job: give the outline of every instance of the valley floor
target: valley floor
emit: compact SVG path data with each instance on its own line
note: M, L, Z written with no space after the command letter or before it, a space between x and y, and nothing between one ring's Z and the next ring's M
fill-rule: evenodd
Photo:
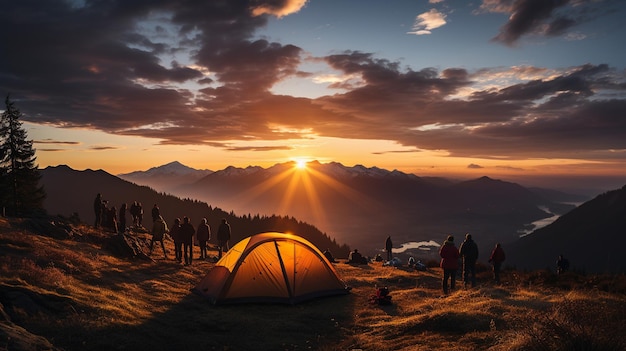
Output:
M196 260L191 266L184 266L172 260L174 244L166 240L169 259L163 259L161 249L156 247L150 261L129 257L113 252L108 244L112 235L81 226L76 229L72 239L56 239L29 231L0 218L0 350L165 350L188 349L221 350L524 350L540 349L565 350L587 345L604 350L622 350L626 348L623 337L626 333L626 281L624 277L588 277L572 274L556 277L547 272L522 273L506 271L502 285L492 285L489 271L480 272L478 288L460 289L447 296L442 296L440 286L441 270L435 266L423 271L383 266L380 262L355 267L341 261L334 266L352 289L349 295L323 298L296 305L244 305L214 306L189 291L215 263L209 260ZM376 286L389 286L393 304L384 307L369 302ZM137 233L138 242L146 244L148 233Z

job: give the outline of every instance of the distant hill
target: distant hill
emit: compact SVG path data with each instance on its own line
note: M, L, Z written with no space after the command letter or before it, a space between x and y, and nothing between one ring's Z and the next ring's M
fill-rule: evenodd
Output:
M141 185L145 185L159 191L167 192L171 189L179 186L185 184L193 183L209 174L214 172L208 169L202 170L198 170L184 165L177 161L174 161L158 167L151 168L146 171L136 171L129 173L117 175L119 178Z
M620 189L604 193L572 210L551 224L535 231L516 242L509 245L507 249L507 264L515 265L519 269L537 269L546 268L555 269L557 256L562 254L569 259L572 269L578 269L590 272L605 273L626 273L626 261L623 257L626 244L626 185Z
M172 189L172 193L182 197L194 198L244 214L275 214L292 216L310 223L340 240L371 255L382 249L386 235L391 235L396 245L413 241L442 241L449 234L456 234L459 238L467 232L472 232L484 251L490 249L495 242L511 242L517 240L520 231L536 220L552 216L546 209L562 214L575 207L561 204L517 184L484 177L466 182L453 182L440 178L423 178L395 170L391 171L374 167L368 168L360 165L347 167L335 162L325 164L309 162L306 170L298 170L292 161L267 168L252 166L244 168L231 167L211 173L196 182ZM423 251L415 251L422 255L429 253Z
M305 238L323 250L329 248L339 256L347 256L349 247L331 238L312 225L295 219L282 216L239 216L211 206L198 200L184 199L158 192L146 186L140 186L121 179L102 170L92 170L76 171L67 166L55 166L41 170L43 185L48 193L43 205L50 215L62 215L68 217L76 213L82 221L88 224L94 224L93 202L97 193L101 193L104 200L108 201L109 207L115 206L118 211L122 203L129 205L135 201L142 202L144 211L144 225L148 230L152 229L150 211L154 204L158 204L162 215L169 225L177 218L188 216L196 227L202 218L206 218L213 231L216 231L222 218L227 218L233 229L231 245L250 235L266 231L293 232ZM127 212L127 222L131 215Z

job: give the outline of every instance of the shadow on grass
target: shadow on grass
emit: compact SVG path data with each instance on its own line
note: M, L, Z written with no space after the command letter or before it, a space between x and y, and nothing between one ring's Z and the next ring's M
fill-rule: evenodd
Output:
M212 305L205 299L191 293L164 313L159 313L137 325L132 326L118 325L100 330L89 331L91 338L78 345L71 345L70 349L80 346L86 349L155 350L189 350L193 349L214 350L274 350L317 349L336 342L341 339L343 328L353 323L350 311L355 297L348 295L322 298L295 305L251 304L219 306Z

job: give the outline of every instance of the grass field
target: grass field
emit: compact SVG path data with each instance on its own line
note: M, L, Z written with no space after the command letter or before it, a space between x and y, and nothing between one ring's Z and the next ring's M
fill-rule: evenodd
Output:
M112 253L107 244L109 235L85 226L76 226L73 239L61 240L25 230L0 218L0 350L438 350L626 350L626 279L622 276L588 276L571 272L558 277L549 272L504 272L502 285L492 285L489 272L484 266L480 273L478 288L459 289L447 296L442 296L440 286L441 270L436 267L421 271L383 266L379 263L356 267L342 262L336 264L337 271L353 290L347 295L318 299L295 305L269 305L259 304L215 306L189 291L214 264L209 261L196 261L190 266L183 266L172 260L173 246L171 240L165 244L171 256L166 261L156 248L151 261ZM388 306L371 305L368 301L376 286L390 287L393 304ZM144 244L149 234L138 233L138 241Z

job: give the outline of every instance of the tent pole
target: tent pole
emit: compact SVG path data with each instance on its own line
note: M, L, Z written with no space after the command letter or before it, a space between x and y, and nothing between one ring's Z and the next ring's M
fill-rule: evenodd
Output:
M294 297L291 286L290 286L287 272L279 249L278 243L275 239L274 242L281 268L285 282L286 288L287 286L290 301L292 301Z

